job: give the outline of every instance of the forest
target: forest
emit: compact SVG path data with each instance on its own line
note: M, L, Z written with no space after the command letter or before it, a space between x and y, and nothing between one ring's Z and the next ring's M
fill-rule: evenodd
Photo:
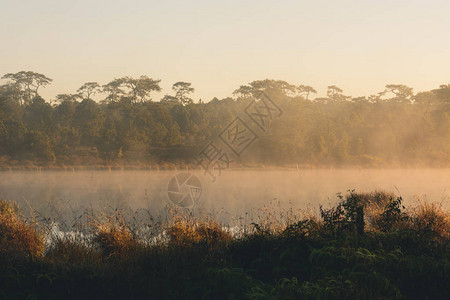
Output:
M223 99L214 98L209 101L195 101L191 98L194 88L189 82L176 82L171 91L159 100L152 99L152 93L161 91L160 82L147 76L117 78L103 85L96 82L85 82L75 93L59 94L53 99L43 99L38 92L52 83L52 79L42 74L30 71L4 74L0 88L0 168L36 166L57 168L71 166L170 166L195 164L195 155L231 123L236 116L241 116L261 92L280 108L280 117L273 119L268 132L255 131L259 138L244 153L234 157L233 164L238 167L252 166L351 167L416 167L450 167L450 84L444 84L433 90L415 93L412 88L401 84L387 84L384 90L368 97L354 97L346 95L342 89L334 85L328 86L326 97L314 97L318 92L311 86L292 84L282 80L257 80L236 88L231 96Z

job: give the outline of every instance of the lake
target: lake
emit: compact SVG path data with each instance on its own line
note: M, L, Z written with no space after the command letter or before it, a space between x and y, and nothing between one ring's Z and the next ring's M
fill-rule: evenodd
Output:
M336 193L354 189L358 192L368 192L376 189L390 191L402 196L406 206L417 204L417 198L440 203L449 210L450 206L450 169L394 169L388 170L372 169L350 170L301 170L247 170L226 170L213 182L209 176L200 171L192 171L200 180L202 187L202 194L195 204L209 212L221 213L229 215L241 215L246 212L274 204L284 207L292 206L294 209L317 208L321 205L327 206L337 203ZM43 216L69 213L83 209L101 210L130 208L134 210L143 208L155 213L171 204L167 195L168 181L179 172L175 171L126 171L12 171L0 172L0 198L17 201L26 212L31 207Z

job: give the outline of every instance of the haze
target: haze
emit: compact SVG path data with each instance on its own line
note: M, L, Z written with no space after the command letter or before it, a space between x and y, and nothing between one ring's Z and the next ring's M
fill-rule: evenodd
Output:
M339 192L346 193L349 188L359 192L370 192L376 190L384 190L402 196L407 207L414 207L418 204L417 200L440 203L445 209L449 208L450 174L448 169L382 169L342 170L318 169L316 170L267 170L263 171L241 170L227 170L214 182L201 171L192 171L201 181L203 190L201 197L195 205L195 209L205 209L219 219L228 222L233 216L242 216L246 213L256 213L265 207L300 210L304 211L309 208L317 213L319 205L326 207L337 204L338 199L335 194ZM167 181L180 171L100 171L14 172L0 172L0 197L17 201L26 212L31 207L41 216L51 216L71 220L73 214L85 209L92 209L96 211L106 211L110 209L131 210L146 209L156 216L166 207L173 207L167 196Z
M366 96L382 91L386 83L402 83L419 91L435 89L449 79L450 20L448 16L450 1L255 1L51 1L16 1L2 0L0 14L0 74L29 70L38 71L55 79L54 83L40 92L45 99L53 99L57 94L75 92L84 82L95 81L104 84L117 77L148 75L161 81L162 93L153 95L155 101L170 92L171 85L178 81L189 81L196 87L195 100L227 97L241 84L257 79L272 78L286 80L295 84L306 84L316 87L319 96L325 95L327 85L336 84L351 96Z

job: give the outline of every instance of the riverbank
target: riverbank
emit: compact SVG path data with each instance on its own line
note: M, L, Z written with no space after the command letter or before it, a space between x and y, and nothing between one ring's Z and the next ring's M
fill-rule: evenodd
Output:
M64 234L52 234L52 220L39 220L37 216L25 219L13 204L2 201L0 207L0 241L1 259L0 290L4 298L53 298L76 299L85 298L108 299L289 299L448 299L450 295L449 285L450 279L450 214L435 203L423 203L412 209L404 210L401 198L385 192L373 192L365 194L347 193L336 207L320 208L320 216L295 215L286 211L281 212L267 211L251 221L241 221L238 231L222 226L213 216L174 208L168 211L165 218L157 220L150 217L144 222L146 230L127 220L117 211L107 215L95 215L73 223L73 230Z

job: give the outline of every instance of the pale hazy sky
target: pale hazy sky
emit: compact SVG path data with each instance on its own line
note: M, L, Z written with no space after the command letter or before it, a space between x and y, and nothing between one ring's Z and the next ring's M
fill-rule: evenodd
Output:
M95 81L104 84L116 77L145 75L162 81L162 93L153 95L157 101L166 93L171 94L171 85L178 81L190 81L197 90L193 98L208 101L215 96L220 98L231 96L232 91L241 85L257 79L282 79L294 84L312 85L323 95L327 86L334 84L344 89L344 93L352 96L369 95L383 90L386 83L401 83L412 87L417 91L428 90L450 82L450 0L441 0L340 0L282 1L245 0L209 1L204 0L178 1L129 1L99 0L94 1L36 0L0 0L0 75L23 70L36 71L54 79L52 85L42 90L41 95L48 99L60 93L74 93L84 82Z

